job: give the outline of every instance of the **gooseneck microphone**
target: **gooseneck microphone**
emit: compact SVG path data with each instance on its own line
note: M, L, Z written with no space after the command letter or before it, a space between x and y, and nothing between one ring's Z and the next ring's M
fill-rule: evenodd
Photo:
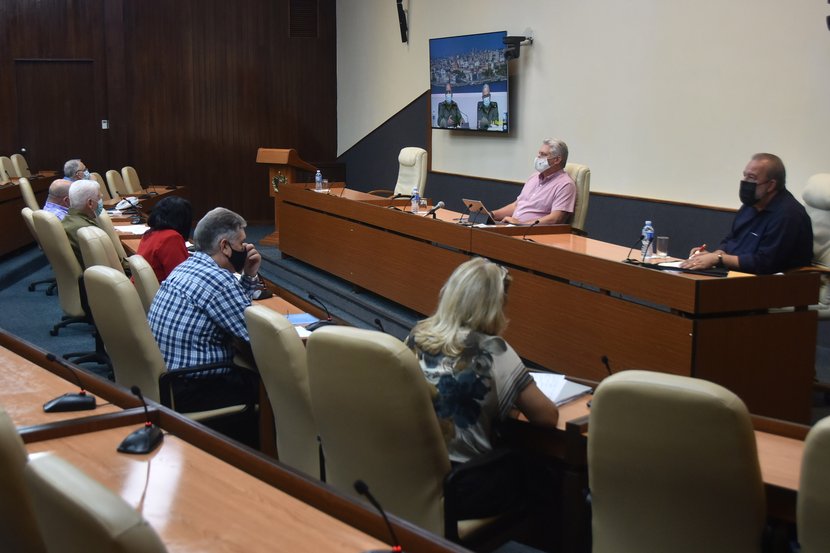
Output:
M144 408L145 414L145 422L143 427L133 432L124 439L118 447L117 451L122 453L137 454L146 454L152 452L161 442L163 438L163 434L162 430L150 421L148 407L138 386L132 385L131 392L139 398Z
M609 359L607 355L604 355L601 357L601 361L604 365L607 371L609 376L614 374L613 373L611 369Z
M47 402L43 406L44 412L67 412L85 410L91 410L96 408L96 398L86 392L80 379L75 371L75 368L71 366L64 360L51 353L47 353L46 357L48 361L57 363L69 373L80 389L79 393L67 393L57 397Z
M528 227L527 228L524 235L522 239L526 241L533 242L535 243L535 240L528 238L527 237L528 232L535 226L540 223L540 219L537 219Z
M432 216L434 220L436 217L436 212L440 209L444 208L445 207L445 203L443 201L439 201L436 205L429 210L425 215L425 217Z
M326 320L320 320L310 324L305 327L309 332L313 331L323 326L336 324L332 319L332 317L327 307L316 295L312 293L308 293L309 300L319 307L323 309L326 314Z
M380 504L370 492L367 484L363 481L359 479L353 483L356 492L362 496L366 497L381 515L386 524L393 543L392 547L390 551L394 553L402 553L402 548L391 524L384 510ZM388 553L388 550L373 550L366 553Z
M645 238L645 236L641 234L637 240L633 243L624 261L624 262L631 263L636 263L636 260L632 260L631 258L631 254L633 250L637 245L639 243Z
M464 224L469 224L469 214L471 207L471 205L467 205L465 202L464 206L464 210L458 220L459 224ZM464 220L464 216L467 215L467 222L465 223Z

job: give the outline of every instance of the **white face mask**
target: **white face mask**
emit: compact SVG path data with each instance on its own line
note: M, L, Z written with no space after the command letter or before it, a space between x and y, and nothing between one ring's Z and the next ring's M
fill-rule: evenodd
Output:
M550 166L547 158L537 157L534 162L534 166L535 170L541 173L548 169Z

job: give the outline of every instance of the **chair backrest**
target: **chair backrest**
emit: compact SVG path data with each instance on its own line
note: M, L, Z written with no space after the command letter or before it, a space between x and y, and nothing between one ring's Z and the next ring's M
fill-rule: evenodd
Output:
M43 210L33 211L33 219L39 242L53 270L57 282L60 305L65 314L71 316L83 316L84 312L81 305L79 287L79 279L82 273L82 269L73 251L68 238L61 223L55 215Z
M23 199L26 206L35 211L40 208L32 188L30 181L26 177L21 177L18 181L19 188Z
M814 240L813 251L813 264L830 270L830 173L820 173L810 177L802 193L802 197L806 205L805 208L811 220ZM822 274L818 308L819 317L823 319L830 318L830 276Z
M576 198L573 215L571 223L572 228L584 231L585 222L587 217L588 206L590 197L590 182L591 172L589 168L585 165L573 163L567 163L565 167L566 172L574 182L576 186Z
M307 341L307 353L312 409L325 452L326 480L346 494L354 496L353 482L363 479L387 510L439 535L444 535L443 508L443 480L450 468L448 454L431 400L428 384L412 351L396 338L380 332L340 326L327 326L314 331Z
M31 494L42 535L50 553L74 552L143 553L165 552L166 548L155 531L143 518L140 513L122 498L66 461L53 454L46 454L30 460L25 469L25 482Z
M6 156L0 156L0 180L4 183L9 182L13 178L19 177L16 171L10 158Z
M320 476L319 454L316 425L312 416L305 346L291 323L284 317L272 309L261 305L254 305L244 310L253 354L272 407L276 429L277 449L280 461L300 470L315 478Z
M111 361L116 382L128 388L133 385L139 386L145 396L155 401L159 401L159 377L166 369L162 355L150 329L145 312L133 283L122 272L107 266L94 266L86 269L84 273L84 281L92 314Z
M120 173L115 170L108 170L106 173L106 179L110 194L114 198L117 196L125 196L129 195L126 190L126 186Z
M714 383L688 377L644 371L623 371L607 378L600 384L592 400L588 444L588 463L592 505L593 551L622 553L659 550L677 552L760 552L765 515L765 498L753 430L746 406L735 394Z
M120 271L124 272L121 264L116 253L111 240L105 231L95 226L87 226L78 230L78 241L85 267L90 267L96 265L108 266Z
M830 417L825 417L810 430L805 441L797 503L797 524L799 541L802 553L814 553L830 551L830 500L830 440Z
M102 196L105 201L113 198L104 180L98 172L94 172L90 174L90 178L98 183Z
M105 231L110 238L120 261L128 256L127 255L119 236L114 227L111 219L109 215L106 211L102 211L97 218L97 223L99 227Z
M13 422L6 412L0 406L0 472L4 476L0 480L0 542L7 551L46 552L38 527L30 495L24 481L24 470L27 463L27 452Z
M21 177L31 177L31 172L28 164L25 158L22 154L16 153L11 156L11 161L16 173Z
M418 147L406 147L401 149L398 159L399 163L399 170L397 182L394 191L395 194L403 194L408 195L412 193L413 188L417 186L419 191L419 195L423 196L425 188L427 176L427 167L428 155L426 150Z
M126 189L129 194L139 194L143 191L139 178L135 169L131 166L124 166L121 170L121 175Z
M158 290L160 285L154 270L144 257L136 254L131 256L127 259L131 274L138 294L146 313L148 313L155 295Z

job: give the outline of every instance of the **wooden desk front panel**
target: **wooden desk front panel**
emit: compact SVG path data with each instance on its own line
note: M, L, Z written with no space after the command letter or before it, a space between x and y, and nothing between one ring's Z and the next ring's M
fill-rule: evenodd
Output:
M7 254L29 244L34 243L34 239L22 218L21 211L25 204L18 185L13 183L0 187L0 234L3 238L0 244L0 256ZM39 205L44 205L48 189L52 179L48 178L31 178L30 182Z
M32 363L3 347L0 347L0 404L18 427L44 424L119 411L118 407L111 405L102 405L93 410L75 412L53 413L45 413L42 408L43 403L66 393L77 393L79 389L78 385L62 378ZM71 379L67 369L66 379ZM104 402L99 399L99 404Z
M581 282L606 290L611 290L686 312L693 312L695 308L695 285L694 280L681 276L672 275L622 263L628 249L568 234L544 235L532 238L537 242L530 242L517 237L505 236L477 229L472 237L472 251L477 254L563 279Z
M229 465L170 434L165 435L161 448L148 455L125 455L116 452L116 446L134 428L118 428L110 430L27 444L30 453L51 452L67 460L123 498L143 515L158 533L170 552L199 552L222 551L316 553L323 551L334 553L353 553L367 550L389 548L381 542L339 521Z
M416 238L441 244L452 248L469 251L471 229L446 221L434 220L379 206L374 203L349 200L332 195L321 194L292 188L284 192L281 210L288 205L298 206L320 211L336 216ZM280 221L280 234L284 231L285 218Z
M601 360L602 355L607 355L613 371L636 368L691 376L692 343L692 321L669 313L652 309L600 293L580 288L526 272L514 270L510 272L513 279L507 301L507 315L511 319L504 338L524 357L542 365L575 377L598 381L607 376L607 370Z
M698 320L695 324L695 341L694 376L718 383L733 391L743 399L752 413L804 423L809 421L815 358L817 315L814 311L784 313L763 313L752 316L726 317Z
M331 216L284 202L281 209L280 244L281 251L417 311L421 313L431 313L437 305L438 292L453 270L470 257L458 252L436 247L429 243L384 231L356 222Z

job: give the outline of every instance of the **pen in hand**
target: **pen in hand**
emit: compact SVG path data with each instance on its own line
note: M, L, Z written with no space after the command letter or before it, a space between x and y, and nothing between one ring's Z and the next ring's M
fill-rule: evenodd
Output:
M695 256L704 252L705 252L707 245L703 244L695 249L694 247L690 256L691 257Z

